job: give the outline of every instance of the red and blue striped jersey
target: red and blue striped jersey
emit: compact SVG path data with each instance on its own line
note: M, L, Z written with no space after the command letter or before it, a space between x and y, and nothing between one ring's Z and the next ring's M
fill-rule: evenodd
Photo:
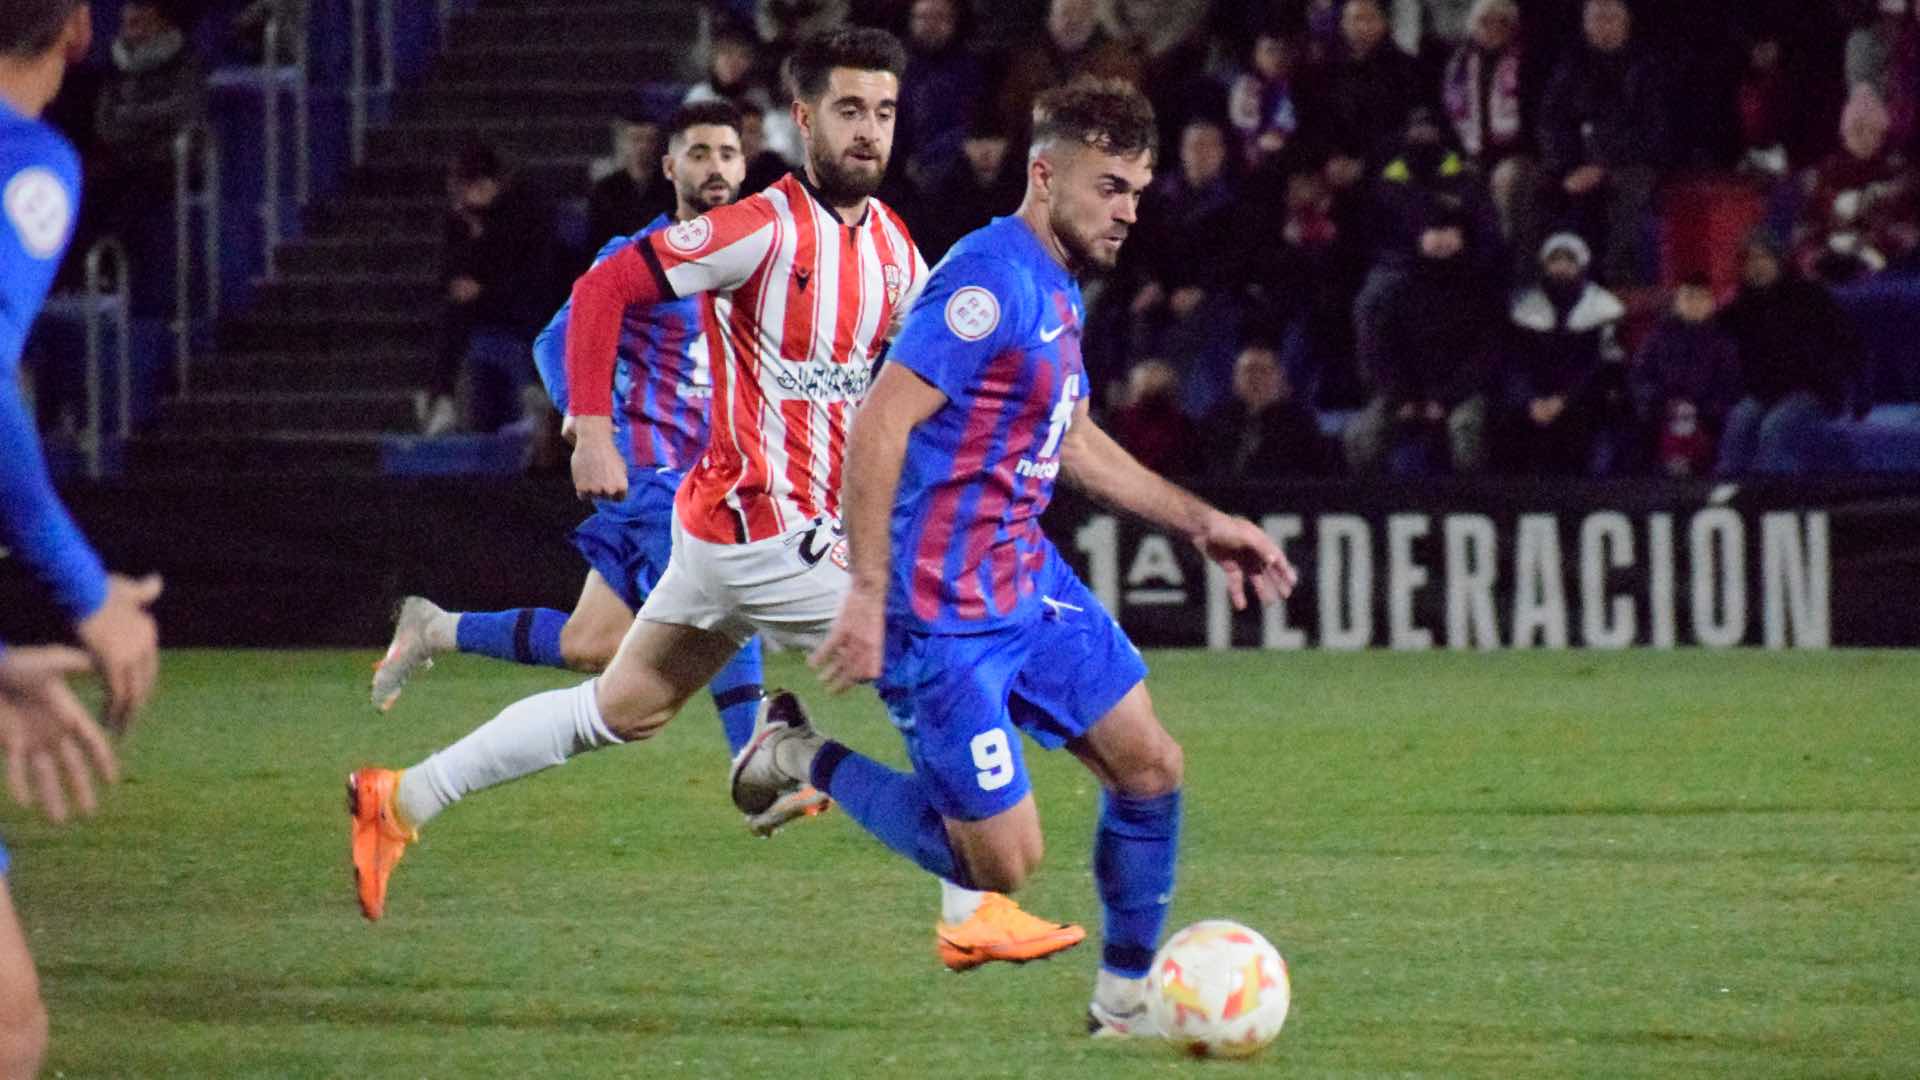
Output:
M1045 250L1022 218L1001 218L962 239L933 272L925 291L912 309L888 359L911 370L946 395L947 403L912 431L892 516L892 576L889 589L889 615L929 632L977 633L1026 620L1039 609L1035 583L1050 548L1038 522L1051 499L1064 438L1078 402L1089 393L1081 354L1083 303L1077 283Z
M698 461L708 445L712 376L709 327L711 300L697 296L655 304L629 306L622 314L614 372L612 421L615 443L626 460L630 474L666 469L682 474ZM559 412L566 413L569 401L564 350L572 304L569 299L535 340L535 356L540 375ZM664 213L634 235L612 239L596 256L596 264L674 223Z

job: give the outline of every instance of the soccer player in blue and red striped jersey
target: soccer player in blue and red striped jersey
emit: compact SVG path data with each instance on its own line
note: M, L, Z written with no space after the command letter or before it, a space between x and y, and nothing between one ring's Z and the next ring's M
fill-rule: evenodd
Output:
M572 614L542 607L493 612L448 612L421 596L402 600L393 641L373 678L373 702L384 712L392 707L408 680L440 653L455 651L527 664L594 672L604 670L669 561L674 492L707 448L712 377L708 331L711 302L699 296L628 308L622 316L612 383L614 440L627 467L625 496L595 500L596 512L575 530L573 540L591 568ZM678 199L674 216L662 215L633 236L613 238L598 254L596 264L673 225L735 201L744 173L737 109L723 101L684 106L670 122L662 168ZM708 684L732 752L738 752L750 732L762 692L760 644L754 639ZM562 306L534 344L536 364L549 395L563 415L570 405L564 354L572 301ZM811 791L782 805L784 814L820 808L825 798Z
M111 783L118 774L112 747L64 681L91 665L107 680L110 720L123 728L143 705L157 677L157 631L147 608L160 593L159 578L134 581L109 574L55 495L32 418L17 389L24 343L71 238L79 196L79 159L69 142L38 118L58 91L69 64L85 56L91 40L91 11L77 0L12 0L0 9L0 548L8 548L49 588L91 657L66 647L0 648L0 742L5 748L9 792L21 804L39 803L51 820L64 821L72 807L85 814L94 810L93 771ZM47 1044L47 1019L33 959L5 882L10 856L0 846L0 1077L36 1076Z
M1016 890L1040 861L1042 835L1018 736L1079 756L1104 788L1093 870L1105 916L1105 940L1088 1022L1096 1036L1146 1034L1144 986L1173 888L1181 805L1182 755L1148 700L1141 656L1039 528L1057 476L1064 476L1095 498L1185 536L1223 568L1235 606L1243 607L1248 585L1270 603L1290 592L1294 574L1280 549L1252 522L1223 513L1140 465L1090 421L1080 343L1085 318L1076 273L1113 266L1152 172L1155 120L1145 97L1125 83L1084 80L1050 92L1037 102L1026 196L1018 213L968 235L936 267L853 426L846 457L845 507L853 583L837 619L812 661L836 691L872 678L906 744L913 771L899 773L815 732L789 694L766 712L732 773L735 802L748 812L802 779L827 792L882 842L936 874L978 889Z

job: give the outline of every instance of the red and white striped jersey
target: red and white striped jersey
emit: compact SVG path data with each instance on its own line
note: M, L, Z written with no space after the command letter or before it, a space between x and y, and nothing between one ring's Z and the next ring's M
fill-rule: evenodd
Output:
M680 487L676 510L690 534L712 543L754 542L783 534L822 514L837 516L847 428L870 383L873 365L896 320L924 284L928 269L898 215L875 199L859 223L845 224L796 173L756 195L653 234L603 261L576 283L566 350L574 415L602 415L611 407L598 388L609 387L621 313L628 305L701 294L707 333L716 346L708 449Z

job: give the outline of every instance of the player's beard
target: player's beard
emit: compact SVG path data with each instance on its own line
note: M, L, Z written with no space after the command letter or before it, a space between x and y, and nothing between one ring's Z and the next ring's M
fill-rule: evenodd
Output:
M856 171L849 165L842 154L835 154L822 140L810 148L809 157L817 187L822 195L831 203L853 202L873 195L880 187L888 165L887 154L874 147L875 159L861 164L871 167L871 173Z
M1052 228L1068 257L1070 267L1076 274L1094 271L1111 271L1117 263L1118 253L1117 247L1112 256L1107 256L1097 244L1103 233L1092 236L1085 235L1072 224L1063 214L1056 210L1052 217Z
M739 188L717 173L702 179L700 183L689 188L683 188L678 192L682 201L702 211L732 203L738 197Z

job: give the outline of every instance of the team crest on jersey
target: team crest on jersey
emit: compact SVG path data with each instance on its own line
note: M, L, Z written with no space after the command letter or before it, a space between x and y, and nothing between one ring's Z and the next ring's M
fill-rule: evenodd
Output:
M32 166L17 173L8 181L0 198L5 215L17 234L24 250L34 259L47 260L58 254L66 238L72 215L72 199L56 174L46 167Z
M904 274L898 265L888 264L883 267L883 275L888 305L894 305L898 303L904 287Z
M996 297L985 288L968 285L956 291L946 304L945 315L947 326L960 339L970 342L981 340L994 330L1000 319L1000 306Z
M674 250L686 254L697 253L707 245L712 236L712 224L706 217L699 217L675 225L666 231L667 244Z

